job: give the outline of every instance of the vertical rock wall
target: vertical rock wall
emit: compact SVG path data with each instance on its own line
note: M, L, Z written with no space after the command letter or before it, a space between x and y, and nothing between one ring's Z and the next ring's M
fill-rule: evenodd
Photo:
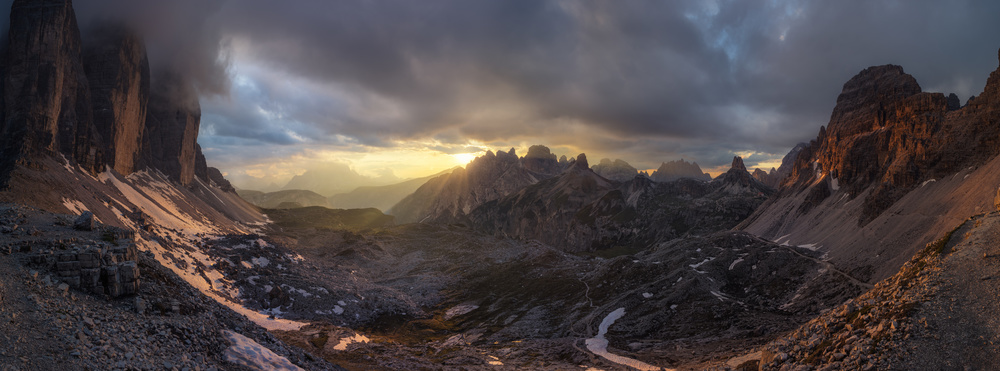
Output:
M84 65L90 88L94 124L104 141L104 145L107 150L106 163L121 174L128 174L137 170L136 165L140 151L145 124L150 85L149 67L144 45L141 39L121 25L115 24L105 24L98 27L90 32L91 38L86 44L83 54Z
M55 154L60 152L74 159L86 168L93 169L100 160L99 148L94 144L101 139L92 129L89 90L80 55L80 36L71 2L56 0L41 1L17 0L12 7L3 91L4 99L3 152L4 162L20 161L33 154Z

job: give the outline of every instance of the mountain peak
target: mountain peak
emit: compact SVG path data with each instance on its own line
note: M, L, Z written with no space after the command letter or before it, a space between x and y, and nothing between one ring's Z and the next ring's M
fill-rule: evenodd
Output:
M742 158L739 156L734 156L732 163L731 169L736 170L738 170L747 171Z
M577 156L576 160L575 165L576 166L583 169L589 169L589 166L588 161L585 154L583 153L582 153Z

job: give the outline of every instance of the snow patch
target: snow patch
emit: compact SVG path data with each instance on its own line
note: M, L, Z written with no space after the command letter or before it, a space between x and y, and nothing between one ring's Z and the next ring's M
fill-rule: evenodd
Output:
M269 264L269 260L265 257L261 257L257 258L252 258L252 263L261 267L265 267Z
M921 187L925 186L929 183L937 181L934 179L930 179L925 181L921 184Z
M278 355L253 340L242 335L228 330L223 330L223 334L232 345L225 351L224 355L228 361L248 367L255 370L294 370L301 371L302 369L293 364L286 358Z
M588 350L595 354L613 362L640 370L661 370L662 368L645 363L638 360L613 354L607 351L608 341L605 336L610 326L625 314L625 308L619 308L607 315L602 321L600 325L598 334L593 338L586 339L585 343Z
M452 318L466 314L480 307L478 305L468 304L461 304L447 310L444 316L444 320L449 320Z
M137 245L140 250L151 252L160 264L170 269L187 282L207 296L269 330L297 330L307 323L277 318L270 318L271 314L259 312L249 309L236 302L235 298L239 297L239 290L232 285L220 272L211 268L212 262L207 256L197 250L185 251L169 251L156 241L147 241L137 237ZM175 258L187 263L183 269L175 263ZM201 268L200 272L195 270L200 264ZM173 253L183 254L179 257Z
M743 259L745 258L741 257L732 262L728 269L729 271L733 270L736 265L745 260Z
M62 202L65 207L74 214L79 215L88 210L84 204L78 200L74 200L66 198L62 198Z
M840 189L839 184L839 182L837 178L833 177L832 179L831 177L831 188L833 191L837 191Z
M646 292L641 294L643 295L642 296L647 299L651 298L654 295L651 293Z
M808 244L798 245L798 247L807 249L812 251L816 251L818 250L820 246L818 244L814 243L812 243Z
M689 267L696 269L697 269L702 265L711 261L715 259L715 257L710 257L698 263L694 264L690 264Z
M338 344L334 346L335 350L343 351L347 349L347 346L353 343L366 343L371 342L369 338L361 334L355 333L355 335L341 338Z

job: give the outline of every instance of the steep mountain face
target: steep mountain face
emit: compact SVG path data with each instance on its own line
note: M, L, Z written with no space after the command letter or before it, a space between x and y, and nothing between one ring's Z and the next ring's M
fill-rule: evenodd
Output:
M795 160L800 152L809 145L806 143L799 143L794 147L783 157L781 165L777 169L773 168L769 171L766 172L760 169L755 169L752 175L759 181L765 185L773 189L778 189L784 179L785 179L791 174Z
M528 153L520 159L526 169L534 173L540 178L550 177L559 174L565 168L565 164L557 161L556 155L551 153L548 147L541 145L533 145L529 147Z
M869 222L921 181L953 173L966 165L976 165L998 153L997 136L995 104L996 72L976 105L960 111L950 111L947 98L942 93L923 93L913 77L904 73L900 66L886 65L865 69L845 84L827 128L822 128L816 140L798 156L792 171L789 190L800 191L819 181L835 182L853 198L874 186L864 199L864 211L857 221L863 224ZM821 201L830 190L816 189L812 201Z
M720 183L724 191L735 194L754 193L759 193L765 195L770 195L775 191L768 187L748 172L741 157L735 155L730 170L713 180L713 183Z
M86 43L82 43L72 4L67 0L37 1L18 0L12 5L9 43L3 59L3 120L0 128L1 178L5 183L16 166L30 164L44 156L63 156L69 162L93 173L102 172L106 165L124 176L148 168L158 170L184 185L190 185L196 176L207 183L232 190L219 171L208 167L196 142L200 116L197 93L191 84L175 74L161 73L155 82L151 80L144 44L138 36L120 24L110 23L96 24Z
M827 127L796 157L791 174L784 182L780 194L745 222L742 228L767 238L784 237L786 243L814 244L829 252L830 260L864 280L885 278L892 274L923 245L939 237L947 229L966 217L993 208L992 202L1000 179L996 174L1000 147L1000 69L992 73L982 94L960 109L943 94L921 92L918 83L899 67L889 65L868 68L846 83ZM842 223L845 218L854 223Z
M712 179L708 173L704 173L696 162L689 163L682 159L674 161L661 163L660 167L650 175L651 179L658 182L665 182L684 178L688 178L707 181Z
M781 165L777 169L778 178L778 183L771 187L777 189L781 182L791 174L797 158L800 152L808 147L809 143L799 143L789 151L782 159Z
M763 184L767 185L768 187L775 188L773 184L778 182L774 179L777 178L777 170L772 167L769 171L765 171L759 168L757 168L751 173L752 177Z
M91 38L85 45L83 52L84 67L90 86L94 123L107 148L105 159L110 166L121 174L129 174L135 171L143 138L150 85L149 67L144 44L138 36L121 25L111 24L101 24L91 31Z
M586 156L582 153L571 167L557 177L544 180L505 197L487 202L476 208L470 215L472 222L477 228L496 235L509 235L524 239L535 239L550 245L574 251L584 251L596 249L592 243L600 239L600 231L593 226L592 213L604 218L613 217L626 211L624 200L620 192L609 194L615 187L613 183L595 173L587 167ZM583 211L584 207L592 209L596 206L603 206L598 210ZM600 198L608 198L598 205L594 205Z
M199 152L196 141L199 128L201 113L196 91L189 81L173 73L164 73L157 76L150 95L146 118L146 127L143 133L143 151L140 163L148 167L159 169L182 184L190 184L195 177L196 159Z
M394 206L389 212L396 217L398 223L435 221L440 222L459 221L475 208L482 204L518 191L527 186L539 182L538 175L527 169L512 149L508 152L499 151L495 154L491 151L469 163L465 169L455 169L452 173L432 179Z
M607 179L621 182L628 181L635 177L638 173L638 170L626 162L620 159L611 160L604 157L599 164L593 166L592 170L599 175Z
M542 181L499 199L485 203L473 210L468 218L475 229L498 236L540 241L565 251L580 252L620 247L639 249L688 234L703 234L731 228L754 211L772 191L751 178L738 157L729 174L710 183L686 178L670 182L654 182L646 178L633 176L628 182L616 184L587 169L579 159L586 159L585 155L580 155L576 163L559 176Z
M81 42L74 11L69 1L36 2L19 0L14 2L11 11L10 35L7 47L3 93L5 120L2 130L3 142L3 156L7 173L18 162L24 162L37 155L54 155L62 153L80 163L85 168L94 170L101 158L95 143L98 138L93 129L90 107L90 93L80 56Z

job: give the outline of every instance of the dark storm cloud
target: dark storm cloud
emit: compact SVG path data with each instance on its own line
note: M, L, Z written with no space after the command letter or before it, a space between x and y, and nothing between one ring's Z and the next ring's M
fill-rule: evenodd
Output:
M200 1L106 0L75 3L83 25L104 17L128 18L148 33L153 63L186 71L213 100L204 100L205 126L203 140L216 143L273 145L357 145L389 147L406 140L436 140L449 149L465 146L470 139L488 143L539 142L554 146L568 146L647 164L684 157L707 167L727 164L734 152L758 152L754 159L784 153L797 142L810 140L828 120L843 82L868 65L900 64L928 90L955 92L964 99L981 91L987 75L997 67L996 51L1000 44L1000 3L989 1L770 1L590 1L484 0L280 1L260 0Z
M468 138L490 141L532 137L570 141L558 134L577 124L614 138L576 138L597 145L593 150L622 153L639 145L654 153L657 146L680 151L684 141L698 139L698 153L719 152L711 162L728 162L732 151L782 152L797 142L810 139L827 120L843 82L868 65L900 63L926 87L967 95L977 94L989 72L996 67L995 49L1000 45L1000 23L991 19L1000 9L994 2L870 1L803 2L743 1L720 2L452 1L299 2L290 7L262 0L227 4L217 18L230 36L248 40L247 56L258 63L292 74L333 84L357 97L385 100L402 114L393 118L370 119L365 109L350 115L331 113L321 105L303 108L301 121L316 123L332 133L363 137L402 139L430 136L454 129Z

